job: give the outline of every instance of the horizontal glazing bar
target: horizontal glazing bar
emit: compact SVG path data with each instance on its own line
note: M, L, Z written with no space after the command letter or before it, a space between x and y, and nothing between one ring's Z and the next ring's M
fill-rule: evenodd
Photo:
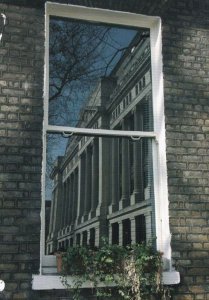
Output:
M157 140L157 133L153 132L141 131L136 131L114 130L100 129L84 128L70 127L60 126L48 125L46 128L46 132L57 133L64 133L64 135L70 135L74 134L79 135L98 136L115 137L123 137L140 138L142 137L153 138Z

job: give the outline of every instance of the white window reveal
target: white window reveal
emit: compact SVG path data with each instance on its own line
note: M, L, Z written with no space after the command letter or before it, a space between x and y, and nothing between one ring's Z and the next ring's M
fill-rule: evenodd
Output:
M57 250L77 245L100 246L102 237L106 237L110 243L126 246L132 244L152 241L154 247L161 251L165 262L163 278L165 284L174 284L179 282L179 273L172 269L168 209L167 174L166 169L163 83L161 45L161 18L107 10L52 3L47 3L45 24L46 28L45 63L44 123L43 136L44 150L43 154L41 251L40 274L33 277L33 289L63 288L56 270L54 254Z

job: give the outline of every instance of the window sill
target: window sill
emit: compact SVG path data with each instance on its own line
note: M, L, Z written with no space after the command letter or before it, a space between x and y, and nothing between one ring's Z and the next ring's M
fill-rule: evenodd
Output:
M61 289L65 289L65 287L62 283L61 280L61 276L57 275L33 275L32 285L32 289L35 290L42 290ZM163 272L163 284L168 285L172 285L179 284L180 282L180 276L179 272L175 271L172 271L168 272ZM82 288L92 288L92 284L90 281L86 281L88 282L83 283ZM73 284L73 277L69 275L68 280L69 284ZM103 287L107 285L102 284L99 284L99 287ZM113 286L115 285L110 285Z

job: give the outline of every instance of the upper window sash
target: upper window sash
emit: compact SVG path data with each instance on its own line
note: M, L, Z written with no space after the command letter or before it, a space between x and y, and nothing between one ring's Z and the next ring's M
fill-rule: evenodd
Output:
M150 29L150 39L151 57L152 83L154 122L154 131L151 137L156 137L158 134L158 125L156 119L159 117L155 107L157 102L159 103L159 99L162 95L162 66L161 57L162 59L161 50L161 37L158 33L161 29L161 22L159 17L146 16L137 14L92 8L82 7L83 6L70 5L47 2L46 4L45 27L46 34L45 47L45 69L44 92L44 130L56 132L60 132L58 126L49 124L49 48L49 35L50 17L52 16L75 19L83 21L89 21L112 25L119 25ZM71 132L79 132L73 126L68 130ZM98 133L97 129L92 129L92 133ZM139 134L133 133L134 138L140 135ZM145 135L150 138L150 134ZM144 136L143 134L139 136Z

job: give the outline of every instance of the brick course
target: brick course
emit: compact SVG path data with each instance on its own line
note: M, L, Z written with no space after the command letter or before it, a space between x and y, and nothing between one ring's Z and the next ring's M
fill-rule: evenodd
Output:
M167 150L169 199L170 203L170 223L172 235L172 246L174 263L181 274L181 284L173 290L173 300L209 300L209 284L209 238L208 205L209 190L208 185L209 169L209 104L208 100L209 92L209 40L208 19L209 5L208 1L187 0L169 1L149 1L131 1L129 6L126 1L103 2L95 1L95 6L121 10L127 10L146 14L161 15L163 23L163 57ZM52 291L38 292L31 292L31 273L38 273L39 261L40 217L41 195L41 161L42 147L43 85L44 45L44 10L4 4L0 4L0 11L6 14L8 21L0 47L0 187L0 251L1 255L0 264L1 278L6 281L6 290L0 295L0 299L62 299L67 296L66 291L56 292ZM89 5L89 1L79 1L78 4Z

